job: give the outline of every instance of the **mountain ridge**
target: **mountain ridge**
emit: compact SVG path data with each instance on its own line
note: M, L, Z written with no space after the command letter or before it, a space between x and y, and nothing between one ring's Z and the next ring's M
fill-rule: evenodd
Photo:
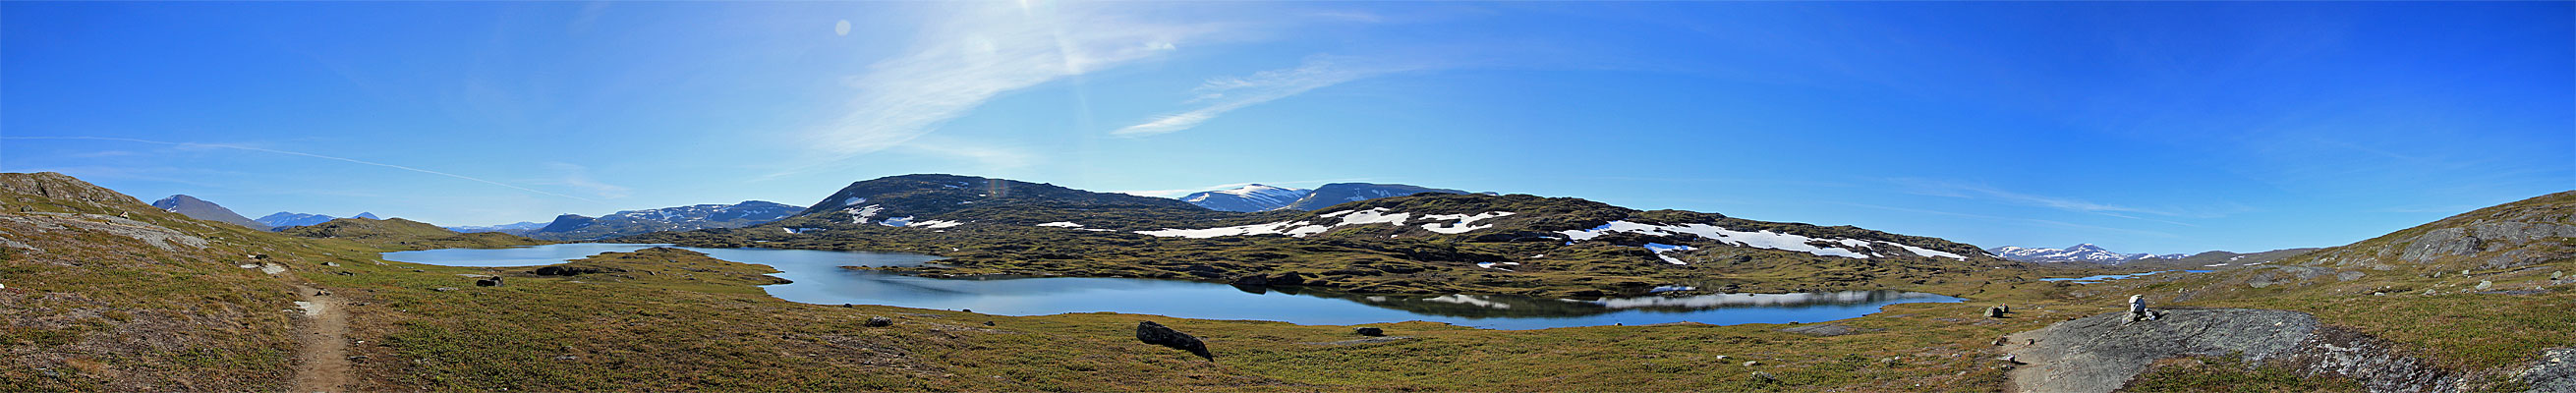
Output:
M153 202L151 206L197 219L227 223L260 230L270 230L272 226L244 217L218 204L183 194L178 194Z
M1294 202L1273 210L1297 210L1310 211L1345 203L1381 198L1413 195L1423 193L1470 194L1461 190L1434 188L1401 184L1359 183L1332 183L1319 186Z
M1277 187L1255 183L1240 187L1224 190L1203 191L1186 195L1177 199L1213 210L1239 212L1254 212L1278 209L1290 205L1309 194L1313 190Z

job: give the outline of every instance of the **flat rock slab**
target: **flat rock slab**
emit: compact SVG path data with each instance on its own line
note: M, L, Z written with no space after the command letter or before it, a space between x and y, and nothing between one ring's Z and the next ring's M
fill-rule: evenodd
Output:
M2272 362L2292 368L2304 375L2337 375L2356 379L2373 392L2435 391L2457 380L2420 360L2403 356L2385 342L2349 331L2321 325L2312 315L2293 311L2250 309L2166 309L2170 313L2159 320L2130 322L2127 312L2108 313L2054 324L2046 328L2012 335L2011 343L2037 342L2009 351L2017 360L2032 363L2009 373L2016 392L2111 392L2127 384L2157 360L2190 356L2234 356L2252 362Z

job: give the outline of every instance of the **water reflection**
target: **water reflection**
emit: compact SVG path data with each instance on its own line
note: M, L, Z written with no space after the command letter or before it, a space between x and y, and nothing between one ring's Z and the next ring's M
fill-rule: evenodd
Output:
M763 287L773 296L790 301L818 304L878 304L920 308L962 310L1001 315L1040 315L1103 311L1207 319L1271 320L1302 324L1349 325L1422 320L1496 329L1517 329L1684 322L1719 324L1809 322L1858 317L1888 304L1915 302L1956 302L1962 299L1930 294L1888 291L1769 294L1729 294L1592 299L1564 299L1493 295L1437 294L1359 294L1319 288L1238 286L1203 282L1118 278L1018 278L936 279L841 268L845 266L918 266L939 258L903 253L757 249L684 248L725 260L770 265L784 272L775 275L795 283ZM505 249L451 249L386 253L387 260L453 266L530 266L551 264L605 252L630 251L656 245L618 244L565 244Z

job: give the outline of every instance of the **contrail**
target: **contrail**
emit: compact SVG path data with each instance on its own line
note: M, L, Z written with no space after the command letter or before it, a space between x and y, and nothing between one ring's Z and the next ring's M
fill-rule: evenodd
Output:
M300 156L332 160L368 165L385 167L462 179L539 194L566 198L590 202L599 202L595 200L548 192L477 178L411 167L315 154L233 145L184 142L171 142L124 138L74 136L76 137L38 137L8 136L0 139L51 140L94 140L117 141L182 146L222 148Z

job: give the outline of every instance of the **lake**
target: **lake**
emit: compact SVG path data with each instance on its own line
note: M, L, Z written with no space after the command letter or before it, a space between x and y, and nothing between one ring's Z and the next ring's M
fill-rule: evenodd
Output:
M786 300L814 304L871 304L1021 316L1105 311L1202 319L1279 321L1312 325L1350 325L1412 321L1429 321L1492 329L1537 329L1561 327L1692 322L1722 325L1750 323L1818 322L1863 316L1889 304L1921 302L1958 302L1964 299L1920 292L1877 291L1771 294L1727 294L1596 299L1563 299L1492 295L1361 294L1302 287L1250 287L1191 281L1123 278L1033 278L937 279L840 268L844 266L918 266L940 258L906 253L738 248L682 248L725 260L768 265L784 272L772 275L795 282L764 287L770 295ZM385 260L447 266L504 267L549 265L606 252L624 252L660 245L581 243L494 249L446 249L384 253Z

